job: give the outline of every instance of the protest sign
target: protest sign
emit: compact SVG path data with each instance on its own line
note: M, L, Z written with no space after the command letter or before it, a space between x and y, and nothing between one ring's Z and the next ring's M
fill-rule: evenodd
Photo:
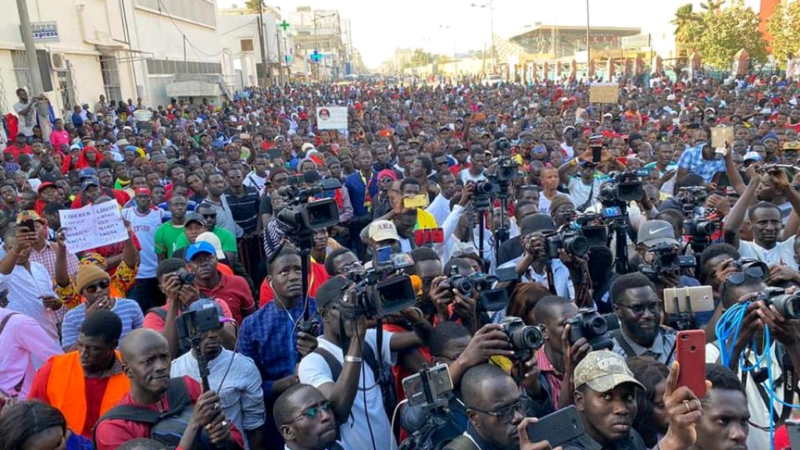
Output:
M316 109L317 121L317 128L321 130L344 130L348 129L348 114L347 107L329 107L319 107Z
M61 224L66 236L66 243L68 251L75 253L123 241L128 239L128 233L126 229L116 202L112 201L94 205L90 205L77 209L59 211Z
M619 86L614 83L603 83L599 84L593 84L590 88L590 103L607 103L616 104L619 99Z

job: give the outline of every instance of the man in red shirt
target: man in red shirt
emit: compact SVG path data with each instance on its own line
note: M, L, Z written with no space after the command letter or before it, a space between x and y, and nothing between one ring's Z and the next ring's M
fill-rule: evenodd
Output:
M121 345L123 371L130 381L130 390L105 417L100 420L95 431L95 442L97 450L114 450L126 442L135 439L151 437L152 424L144 422L116 418L121 406L132 406L145 411L151 411L162 414L173 411L177 408L193 408L193 413L183 433L177 449L193 449L200 439L206 440L220 448L244 448L242 436L239 430L225 417L219 396L212 390L203 392L200 384L188 376L170 379L171 360L167 340L154 330L138 329L127 335ZM170 398L176 399L178 395L169 395L181 391L187 395L190 403L183 405L170 404Z
M215 248L208 242L197 242L188 247L186 253L186 260L195 276L195 284L202 295L222 301L226 303L237 323L241 324L246 316L252 313L256 310L252 293L245 279L239 276L225 274L219 271L217 267L218 262Z
M4 154L11 154L14 158L14 162L19 162L19 155L22 154L32 155L33 153L31 148L26 142L26 137L23 133L18 133L15 139L13 144L6 147L3 151Z

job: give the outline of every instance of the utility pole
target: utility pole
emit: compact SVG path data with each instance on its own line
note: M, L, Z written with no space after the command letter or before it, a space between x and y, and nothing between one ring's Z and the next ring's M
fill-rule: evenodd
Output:
M269 69L269 63L267 57L265 36L264 35L263 8L263 0L259 0L259 12L258 23L259 39L261 48L260 51L261 55L264 78L262 82L262 87L267 86L269 80L271 80L271 72Z
M587 18L586 27L586 33L587 55L587 75L588 73L588 64L591 59L590 40L590 30L589 7L589 0L586 0L586 20Z
M493 68L492 72L494 73L495 69L497 66L497 60L496 47L494 41L494 13L493 0L489 0L490 20L491 43L492 47L492 60Z
M319 51L318 46L318 37L317 30L318 26L317 17L317 13L315 10L313 13L314 37L314 50ZM314 70L315 68L315 80L319 82L319 61L315 61Z
M44 90L36 52L26 0L17 0L17 5L19 17L21 25L21 31L24 44L30 79L32 84L30 88L32 91L30 97L40 96L44 94Z
M280 85L284 85L283 76L283 58L281 50L281 46L282 44L279 30L276 26L276 38L278 58L278 82Z

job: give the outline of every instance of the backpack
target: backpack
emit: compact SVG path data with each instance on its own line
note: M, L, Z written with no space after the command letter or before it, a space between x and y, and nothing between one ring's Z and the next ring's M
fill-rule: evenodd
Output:
M394 388L394 379L391 368L385 366L381 371L381 366L371 345L365 343L363 350L362 359L371 369L375 377L374 382L379 383L383 397L384 405L388 417L392 417L396 404L396 394ZM332 379L336 382L341 374L343 368L341 363L330 352L318 346L313 353L319 354L325 360L331 371Z
M156 306L152 308L145 312L145 315L152 313L156 315L162 319L166 324L167 311L161 307ZM191 350L191 345L183 339L179 339L178 352L175 358L183 355Z
M145 423L151 425L150 438L172 449L177 447L193 414L193 405L188 393L185 381L181 378L171 378L167 393L170 410L164 413L133 405L122 405L116 406L101 416L93 430L93 441L96 449L97 445L96 435L99 424L105 420L124 420ZM203 429L195 442L195 448L207 450L213 449L207 430Z

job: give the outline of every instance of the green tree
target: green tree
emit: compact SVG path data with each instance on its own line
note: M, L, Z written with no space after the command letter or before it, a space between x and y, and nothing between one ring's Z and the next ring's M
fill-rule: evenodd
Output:
M257 13L259 12L259 4L260 2L262 8L266 8L266 2L263 0L247 0L245 3L245 8L252 12Z
M759 63L765 62L767 57L766 43L761 34L759 28L760 20L758 14L748 7L744 6L742 0L735 0L731 6L715 14L709 13L704 14L702 24L703 30L697 43L697 49L702 56L705 63L717 69L730 69L735 55L742 47L747 51L752 61Z
M410 62L412 66L423 66L432 63L434 59L433 55L418 48L413 51Z
M676 41L689 51L695 50L695 45L702 31L702 16L693 11L693 5L691 3L680 6L675 14L675 18L670 23L675 26L675 35Z
M767 22L767 29L772 36L772 52L775 57L776 61L781 67L785 68L786 62L790 54L795 55L800 51L800 2L793 2L786 7L779 4L774 13Z
M714 0L708 0L705 2L700 4L701 9L707 12L715 13L720 11L722 6L725 2L725 0L720 0L715 2Z

